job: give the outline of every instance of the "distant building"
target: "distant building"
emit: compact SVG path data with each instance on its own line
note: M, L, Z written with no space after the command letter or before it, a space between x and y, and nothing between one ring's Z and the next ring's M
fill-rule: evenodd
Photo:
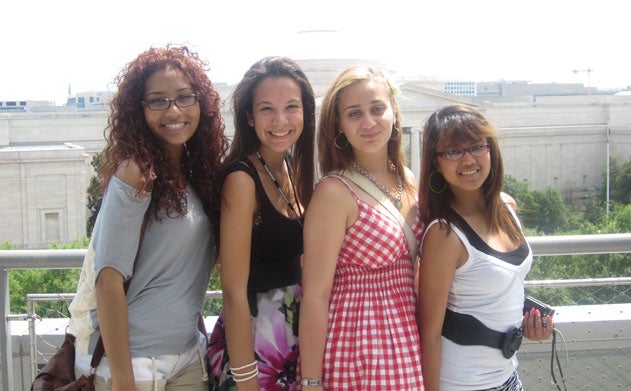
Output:
M0 101L0 112L26 112L33 111L34 108L45 107L54 107L54 101L44 101L22 100L8 100L6 101Z
M67 100L66 107L75 107L81 109L100 109L107 110L109 104L114 94L113 92L105 91L92 91L90 92L86 92L78 93L73 96L69 96Z
M86 191L88 183L89 158L83 147L67 143L60 143L0 148L0 207L3 216L0 220L0 243L6 242L23 249L35 249L45 247L54 242L70 242L86 233Z
M450 94L467 97L477 97L477 89L476 82L470 81L448 81L444 83L444 92Z
M495 82L491 83L453 82L398 80L399 103L402 113L401 135L409 166L421 182L427 178L419 178L423 124L431 113L438 108L459 103L473 106L485 114L497 129L504 159L505 173L529 185L531 190L559 189L569 199L582 200L591 188L601 189L608 155L625 161L631 158L631 95L607 95L591 94L579 84L559 85L535 85L525 82ZM0 243L7 241L21 249L44 248L53 240L70 241L85 233L87 185L92 174L91 155L104 149L110 93L89 92L73 95L68 106L24 105L24 110L0 111L0 207L4 214L0 222ZM337 74L349 65L364 64L387 70L387 66L377 61L350 58L344 60L310 59L297 60L313 84L318 107L326 88ZM225 103L222 110L226 136L231 137L235 134L229 98L235 85L219 83L216 87Z
M595 88L584 87L584 85L579 83L533 83L526 81L496 81L494 82L481 82L477 83L477 96L481 98L500 97L507 97L528 96L532 97L543 96L556 96L579 95L584 95L593 94L597 92Z

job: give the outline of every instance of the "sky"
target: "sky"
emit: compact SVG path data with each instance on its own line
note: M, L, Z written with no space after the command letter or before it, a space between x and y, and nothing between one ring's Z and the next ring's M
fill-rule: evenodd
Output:
M73 93L92 91L115 90L114 78L125 65L148 48L168 44L187 44L209 63L211 81L236 83L251 64L266 55L285 55L297 60L317 58L349 58L377 60L385 63L401 77L423 79L475 81L520 80L534 82L580 83L597 88L623 88L631 85L631 3L624 0L432 0L313 0L153 0L56 0L8 0L0 8L0 100L46 100L64 104L70 87Z

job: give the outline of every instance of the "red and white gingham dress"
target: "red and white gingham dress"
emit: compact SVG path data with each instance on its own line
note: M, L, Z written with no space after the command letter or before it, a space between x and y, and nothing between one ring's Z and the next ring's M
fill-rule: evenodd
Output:
M416 319L416 299L414 287L414 273L406 238L398 222L387 212L382 212L358 198L356 194L343 178L335 176L348 187L359 206L358 220L347 230L338 258L329 305L329 325L323 365L323 379L325 390L367 390L380 391L423 390L421 367L420 342ZM422 233L423 226L417 216L412 228L418 241Z

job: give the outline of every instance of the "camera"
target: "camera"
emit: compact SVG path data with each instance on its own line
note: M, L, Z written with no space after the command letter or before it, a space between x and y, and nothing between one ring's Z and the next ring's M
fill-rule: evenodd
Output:
M548 315L553 316L555 312L555 309L551 307L546 304L541 302L530 296L526 296L524 303L523 312L529 312L533 308L534 308L540 311L543 326L546 327L547 323L546 316Z

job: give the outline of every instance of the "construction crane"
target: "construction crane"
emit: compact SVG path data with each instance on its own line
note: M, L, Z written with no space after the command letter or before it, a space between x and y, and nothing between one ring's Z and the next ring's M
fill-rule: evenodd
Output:
M576 69L571 71L576 74L577 74L580 72L586 72L587 74L587 86L588 88L591 87L591 74L594 70L595 69L587 68L585 69Z

